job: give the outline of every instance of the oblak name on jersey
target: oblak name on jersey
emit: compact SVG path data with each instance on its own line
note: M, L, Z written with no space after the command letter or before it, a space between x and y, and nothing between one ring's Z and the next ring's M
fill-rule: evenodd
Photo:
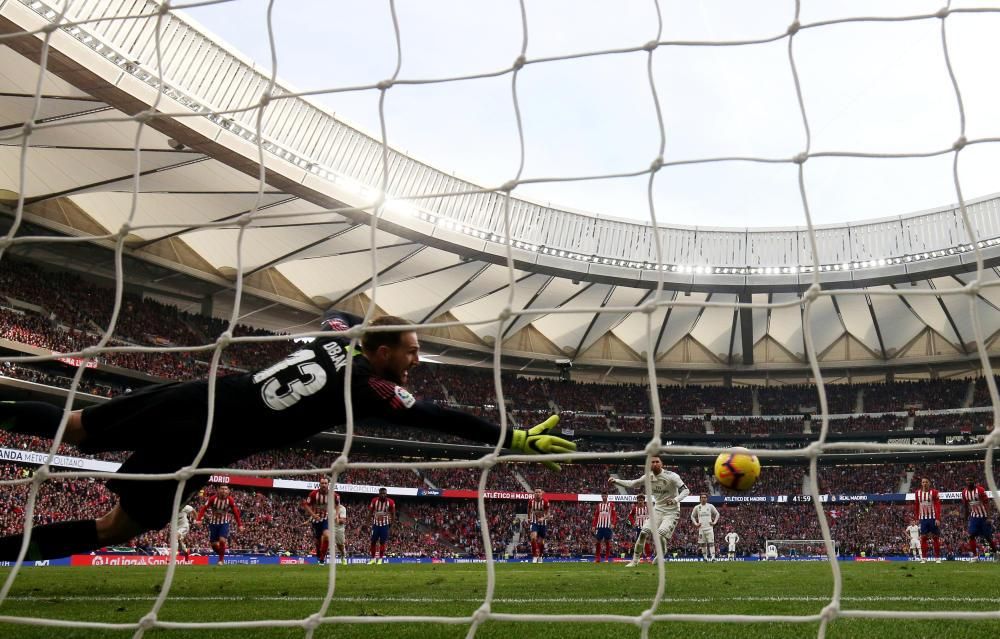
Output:
M323 345L323 348L329 356L336 371L342 370L347 365L347 357L346 353L339 343L335 342L329 342Z

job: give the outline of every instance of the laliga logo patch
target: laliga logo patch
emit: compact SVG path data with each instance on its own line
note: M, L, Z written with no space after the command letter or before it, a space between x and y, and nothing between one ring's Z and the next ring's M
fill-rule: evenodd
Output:
M400 401L404 407L409 408L413 406L416 400L407 390L399 386L395 386L395 395Z

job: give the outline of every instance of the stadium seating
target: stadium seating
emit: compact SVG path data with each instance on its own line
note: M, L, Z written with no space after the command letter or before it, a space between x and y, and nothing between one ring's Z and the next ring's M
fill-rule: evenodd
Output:
M719 386L660 387L664 435L746 436L755 448L802 446L793 436L819 431L819 421L804 422L801 413L816 411L816 389L812 386L721 387ZM586 451L609 452L640 449L646 441L629 435L652 433L648 387L638 384L568 382L503 373L502 382L511 426L532 424L558 410L562 429L575 437ZM50 272L24 262L6 260L0 284L0 336L17 344L59 351L75 351L96 343L111 314L110 289L67 273ZM853 413L860 404L867 413L830 421L830 433L887 433L912 428L913 437L960 432L951 443L968 442L991 423L989 413L905 416L872 413L961 408L968 399L970 380L931 380L877 384L833 384L826 386L830 413ZM400 514L389 549L398 554L482 556L483 550L475 500L398 499ZM236 488L235 495L245 514L246 528L235 537L234 546L262 552L311 552L312 544L301 506L303 494L278 491L264 492ZM112 344L156 346L206 344L226 328L226 320L185 312L152 299L126 294ZM981 463L937 462L913 466L890 464L819 467L820 492L837 494L896 493L911 475L928 476L943 490L959 490L967 476L982 477ZM523 493L538 486L549 493L600 493L611 474L632 479L642 473L641 459L565 465L562 473L552 473L535 464L501 464L490 469L487 490ZM847 551L883 554L899 551L911 507L882 503L838 503L826 508L834 536ZM413 371L410 388L421 399L455 405L491 420L499 420L492 370L425 363ZM724 504L718 539L731 525L741 536L744 549L760 548L765 538L818 538L820 534L812 504ZM33 517L36 524L101 515L115 502L100 480L58 478L42 485ZM351 469L337 479L343 483L445 490L478 488L479 469L377 469ZM207 375L209 353L105 353L100 361L165 379L196 379ZM592 552L591 504L554 501L550 554L574 555ZM517 535L524 551L527 538L523 501L488 500L487 508L494 553L502 554ZM228 346L219 375L261 368L286 355L294 345L286 341ZM234 465L244 469L326 468L338 454L305 448L257 454ZM0 375L60 388L69 387L74 370L70 366L2 363ZM801 494L807 470L803 465L766 469L750 495ZM357 423L355 435L436 443L470 443L458 437L380 423ZM343 494L350 518L349 552L367 553L367 495ZM0 489L0 533L22 529L27 485ZM81 392L108 397L128 391L134 381L124 377L92 376L88 370L78 387ZM709 468L687 467L678 470L693 493L732 494L718 486ZM48 440L0 432L0 447L29 451L48 451ZM957 508L949 504L944 515L946 544L956 549L962 538ZM677 553L697 554L693 530L683 518L674 543ZM624 521L628 506L620 503L618 539L623 553L631 550L631 532ZM30 466L0 463L0 479L30 478ZM127 453L87 455L65 444L58 453L121 462ZM161 547L166 543L164 530L139 537L137 548ZM972 406L986 406L990 401L982 377L973 385ZM235 335L264 336L271 333L240 324ZM207 548L204 528L193 530L192 545ZM351 461L385 461L378 455L352 454ZM753 415L755 399L761 415L793 415L787 419L764 419ZM707 412L712 417L680 418Z

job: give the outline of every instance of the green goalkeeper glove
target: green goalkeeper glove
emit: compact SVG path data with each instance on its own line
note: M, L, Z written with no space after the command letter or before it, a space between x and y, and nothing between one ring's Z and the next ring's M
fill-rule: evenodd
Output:
M513 430L510 449L518 452L528 454L555 454L576 452L576 443L546 433L558 424L560 418L556 415L552 415L543 422L527 430L517 429ZM551 461L541 461L545 466L553 470L560 471L560 465Z

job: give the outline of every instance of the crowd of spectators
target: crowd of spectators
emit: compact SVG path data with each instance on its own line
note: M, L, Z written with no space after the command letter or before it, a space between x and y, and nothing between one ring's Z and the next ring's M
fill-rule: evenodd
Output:
M761 414L769 415L800 414L804 412L819 412L819 399L816 385L789 384L788 385L757 387L757 396ZM833 384L827 383L825 387L829 414L845 414L855 412L858 392L858 386L846 384Z
M94 344L110 320L114 296L112 287L99 285L71 273L43 269L24 261L7 260L0 276L0 296L19 303L20 308L0 308L0 336L21 343L62 352L77 351ZM502 379L504 396L511 408L535 411L560 410L621 416L650 414L648 385L640 384L569 382L504 373ZM815 385L764 386L759 388L687 385L659 387L660 406L665 415L719 414L724 415L752 415L755 391L761 414L794 414L819 407ZM192 346L209 344L229 326L226 320L187 312L153 299L125 292L112 341L116 346ZM969 389L969 379L935 379L874 384L826 384L829 413L854 413L860 393L866 413L904 411L910 407L926 409L960 408L964 403ZM493 406L497 403L492 370L440 365L424 365L423 374L413 376L415 393L433 401L449 401L468 406ZM168 379L187 379L205 376L211 350L186 353L104 353L101 361ZM232 344L223 351L222 373L263 368L287 354L295 345L288 340ZM232 330L235 336L268 337L274 333L239 324ZM989 405L982 377L975 385L974 406ZM632 428L613 419L610 427Z
M0 308L0 337L22 344L56 352L68 353L81 351L98 343L100 336L96 330L84 330L59 324L53 319L48 319L33 313ZM186 353L146 352L105 352L94 360L98 362L143 373L164 379L182 380L204 378L209 371L209 364ZM116 339L108 341L108 347L131 347L137 344ZM226 367L219 367L219 375L236 372ZM144 344L148 346L164 346L169 344Z
M423 476L437 489L478 489L483 470L479 468L428 468L421 471ZM529 489L519 481L511 464L503 463L491 467L487 476L486 489L490 491L525 492Z
M893 415L859 415L847 418L847 419L830 420L830 432L839 433L874 432L902 431L906 428L907 418ZM821 426L820 418L814 417L811 424L812 432L819 433Z
M897 493L906 475L906 468L899 464L870 464L853 466L820 466L818 473L820 493L851 494L864 494Z
M976 379L974 390L972 407L984 407L991 406L991 400L989 395L986 377L981 376ZM1000 377L994 377L995 384L1000 388Z
M42 270L30 264L7 259L0 280L0 295L44 310L43 315L30 310L0 309L0 336L24 344L65 352L77 351L94 344L110 322L114 299L113 288L96 285L70 273ZM147 297L124 292L111 343L120 346L195 346L209 344L227 328L225 320L189 313ZM101 357L107 363L169 379L186 379L205 376L211 351L190 353L107 353ZM262 368L288 354L294 345L287 341L231 344L223 353L223 368L228 372ZM270 332L238 324L233 331L234 336L274 336Z
M864 411L870 413L902 411L912 407L927 410L949 409L963 407L969 389L970 379L929 379L927 380L901 381L882 384L870 384L865 386L863 400Z
M716 419L711 422L713 428L716 433L727 434L767 435L773 433L804 433L802 418L782 419L772 419L768 420L751 418L743 418L741 419Z
M545 492L562 493L590 493L597 494L609 488L608 482L610 470L607 464L563 464L561 472L554 473L539 465L519 465L516 469L532 489L542 488ZM644 471L639 465L629 470L638 476Z
M48 453L53 440L29 435L19 434L0 429L0 447L27 451ZM122 461L128 453L118 452L84 453L71 444L61 443L56 454L74 457L94 459L105 461Z
M62 352L74 352L96 344L111 317L113 291L67 273L45 271L24 262L6 260L0 274L0 303L6 297L10 307L0 307L0 337L28 346ZM706 423L716 434L747 434L755 447L766 447L765 435L803 433L802 418L767 420L752 417L755 392L761 415L796 415L819 406L815 386L724 387L687 385L659 387L665 441L673 433L706 434ZM511 427L536 424L553 411L561 412L561 429L579 439L587 432L652 433L649 387L641 384L577 383L503 373L501 381ZM403 501L393 535L399 553L480 555L483 550L474 501ZM229 326L225 320L189 313L154 300L125 293L111 346L192 346L210 343ZM868 413L961 407L966 401L970 380L932 380L875 384L827 384L829 413L853 413L860 396ZM236 490L248 522L237 543L268 552L309 550L312 546L298 494ZM631 479L643 473L640 457L626 462L566 464L561 473L550 473L537 464L497 464L490 469L486 486L489 491L525 492L537 486L551 493L600 493L611 474ZM931 478L941 490L959 490L969 475L982 481L983 466L976 463L936 463L908 469L901 465L820 466L820 491L838 494L897 492L909 469ZM422 399L452 404L494 421L500 420L492 370L423 363L410 377L412 392ZM880 554L898 545L909 511L900 505L847 503L828 510L829 522L846 546ZM722 507L748 545L760 546L766 537L819 537L812 505L743 505ZM39 523L102 515L114 500L101 481L53 479L42 486L34 518ZM447 489L477 489L483 471L477 468L417 469L416 468L350 468L338 477L340 483ZM103 353L97 361L167 379L203 378L209 371L210 350L184 353ZM554 553L577 553L591 550L590 505L557 501L554 510ZM262 368L285 356L295 345L287 340L230 345L225 349L219 375ZM242 469L321 469L330 467L338 453L296 448L259 454L235 464ZM528 539L517 501L490 500L488 514L494 552L501 552L518 532L522 544ZM376 423L358 423L355 435L429 442L470 444L468 440L427 430ZM767 467L751 494L801 494L806 471L803 466ZM0 362L0 375L63 388L70 386L73 369ZM865 414L830 422L831 433L903 431L909 420L901 416ZM916 416L915 434L959 427L964 432L990 427L990 414ZM0 487L0 531L18 530L22 524L27 486ZM368 497L345 494L345 502L352 513L351 553L367 551L365 511ZM710 468L677 469L693 492L728 493L716 484ZM50 441L0 431L0 446L47 453ZM129 388L86 373L78 390L107 397L125 392ZM605 439L588 440L581 450L607 452L642 449L646 441ZM59 454L121 462L127 453L85 455L72 446L62 445ZM0 463L0 480L31 477L28 467ZM989 406L984 378L975 382L973 405ZM235 336L268 337L270 332L238 324ZM163 530L140 538L141 545L164 545ZM737 420L678 417L705 413L743 417ZM380 462L384 457L353 454L352 462ZM961 528L953 509L948 511L946 528ZM204 544L204 529L194 529L195 544ZM677 544L686 551L692 541L684 537ZM810 430L818 433L819 421L814 418Z
M391 532L390 553L396 556L482 556L483 550L476 500L396 499L398 517ZM233 532L231 547L264 553L310 554L313 550L312 532L302 506L303 492L266 492L237 488L232 492L243 514L244 529ZM904 528L912 519L912 505L877 502L835 502L824 505L827 521L843 553L877 555L905 552ZM792 502L787 504L727 503L719 506L721 520L715 532L718 541L731 529L740 534L740 553L759 553L767 539L821 539L821 535L813 504ZM116 499L99 480L85 479L52 479L42 484L34 510L34 522L39 524L99 516L108 510ZM547 553L572 556L593 553L592 517L594 502L552 502ZM821 491L830 486L832 492L893 492L906 471L902 466L820 468ZM520 544L516 551L527 552L527 522L517 514L526 512L526 500L487 500L487 516L494 555L502 556L517 534ZM371 495L341 493L348 512L348 552L355 556L367 555L370 520L367 508ZM23 527L29 485L4 485L0 491L0 534L16 533ZM934 463L917 469L917 477L928 475L941 490L954 490L964 483L964 477L982 475L981 465L972 463ZM961 554L965 527L957 501L944 504L941 527L947 553ZM670 548L671 555L697 556L697 533L684 510ZM621 554L630 554L634 533L626 520L629 503L615 504L620 518L615 537ZM168 528L142 535L133 543L140 548L158 548L168 545ZM0 480L29 479L32 472L28 466L0 463ZM188 538L189 546L208 553L207 527L194 526ZM593 469L580 475L590 491L599 492L602 474ZM801 487L803 469L791 467L770 475L787 476ZM689 484L708 469L682 469L681 474ZM198 509L212 488L192 498L192 504ZM617 468L626 476L636 475L633 467ZM293 463L292 457L272 460L278 464ZM871 484L859 483L859 476L869 477Z
M15 364L11 362L0 362L0 376L32 382L58 388L70 388L73 379L68 376L51 373L21 364ZM109 383L103 381L99 382L92 379L81 379L77 387L78 392L105 397L111 397L126 391L125 387Z
M992 413L980 413L949 414L941 415L919 415L914 418L914 431L932 433L947 430L957 429L962 432L968 432L988 430L992 427Z
M728 496L757 495L793 495L805 492L803 486L803 479L807 470L802 466L763 467L760 477L749 492L737 492L720 486L712 471L707 468L702 476L707 477L713 492Z
M611 474L626 478L639 477L644 471L642 456L621 460L608 460L604 463L564 464L560 473L547 471L540 464L522 463L502 463L491 467L487 480L487 490L524 492L540 487L549 492L580 493L599 493ZM896 492L907 470L928 474L943 490L959 490L966 476L982 477L982 463L939 462L908 469L899 464L874 464L829 466L820 461L820 491L840 494ZM392 461L415 464L401 467L349 468L337 477L340 483L376 486L386 485L417 488L474 489L479 486L481 468L419 468L415 466L435 459L396 457ZM314 478L332 466L339 452L304 448L259 453L234 463L232 468L270 471L284 469L305 470L314 469L317 475L288 474L289 478ZM753 489L753 494L797 494L803 491L803 468L794 466L767 466ZM677 470L694 492L727 493L715 481L710 468L682 467ZM50 440L0 430L0 447L35 452L49 452ZM68 444L62 444L57 452L61 455L121 462L128 452L86 454ZM382 464L386 461L385 455L351 453L350 462ZM611 453L622 449L641 450L642 446L638 443L630 446L618 444Z
M604 414L610 418L620 415L647 415L651 413L649 387L642 384L593 383L589 382L565 382L550 378L517 376L509 373L502 373L501 382L505 401L513 408L534 411L549 411L554 410ZM666 415L691 415L708 412L731 415L751 414L753 389L746 387L700 386L690 385L685 387L661 386L658 393L662 412ZM436 377L447 390L451 401L460 405L497 405L494 376L491 370L440 365L434 368Z

